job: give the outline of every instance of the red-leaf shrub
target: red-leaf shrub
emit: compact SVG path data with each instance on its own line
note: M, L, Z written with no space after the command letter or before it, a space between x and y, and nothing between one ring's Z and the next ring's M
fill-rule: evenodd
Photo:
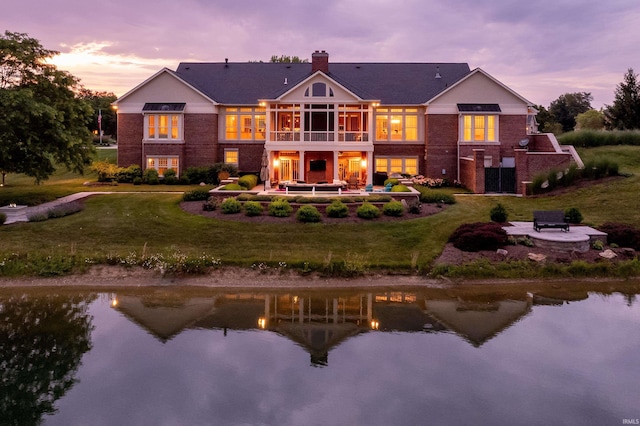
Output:
M464 224L458 227L449 238L449 242L453 243L454 247L464 251L495 250L502 247L507 244L508 240L506 231L499 224L491 222L487 223L482 222Z
M632 248L636 250L640 250L640 230L626 224L608 222L603 224L597 229L608 234L608 244L616 244L621 247L625 247Z

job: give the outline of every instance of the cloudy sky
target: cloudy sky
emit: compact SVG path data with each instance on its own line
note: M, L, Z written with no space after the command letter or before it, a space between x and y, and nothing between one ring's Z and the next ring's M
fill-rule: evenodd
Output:
M54 64L78 77L87 89L111 91L120 96L165 66L174 70L180 61L231 61L268 60L273 55L293 55L309 59L313 50L327 50L331 62L467 62L471 68L481 68L532 102L546 106L563 93L583 91L593 94L592 106L596 108L612 103L615 89L629 67L640 73L640 3L636 0L539 0L533 3L514 0L277 0L244 1L240 0L114 0L108 1L64 0L13 0L1 6L0 30L24 33L39 40L46 48L59 51Z

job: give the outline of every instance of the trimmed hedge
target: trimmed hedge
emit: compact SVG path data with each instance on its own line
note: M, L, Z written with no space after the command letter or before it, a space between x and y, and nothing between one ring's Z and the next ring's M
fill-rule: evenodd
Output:
M245 189L250 190L254 188L257 184L258 182L258 178L257 176L252 174L248 174L243 176L238 179L238 185L239 185Z
M221 204L220 208L223 214L235 214L240 212L242 208L242 204L239 201L232 197L225 199Z
M401 184L397 184L391 188L391 192L410 192L410 189L405 185Z
M404 212L404 205L399 201L392 201L383 205L383 212L385 216L399 217L403 216Z
M328 207L327 205L326 212L328 217L337 218L343 218L349 216L349 209L342 201L338 200L334 200Z
M250 217L263 215L262 214L264 210L263 206L257 201L248 201L244 203L243 207L246 216L250 216Z
M204 201L208 200L210 195L208 190L204 189L197 189L183 193L183 201Z
M269 215L276 217L288 217L293 213L293 208L286 199L277 199L269 204Z
M7 216L5 213L0 213L0 225L4 224L6 222Z

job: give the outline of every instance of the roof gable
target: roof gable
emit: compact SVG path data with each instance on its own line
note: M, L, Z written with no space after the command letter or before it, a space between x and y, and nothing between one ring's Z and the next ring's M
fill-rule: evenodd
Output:
M364 100L362 98L345 87L341 84L322 72L318 71L289 89L288 89L274 99L285 101L288 99L294 99L297 101L304 99L310 102L351 102ZM314 96L314 90L319 85L325 85L325 91L324 96L320 95Z

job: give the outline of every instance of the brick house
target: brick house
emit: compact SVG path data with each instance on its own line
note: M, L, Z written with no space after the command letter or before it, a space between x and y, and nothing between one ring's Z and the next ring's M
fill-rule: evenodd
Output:
M375 179L395 172L459 181L475 192L524 192L524 183L537 174L553 168L565 168L573 161L582 164L572 147L561 147L551 134L538 134L532 104L479 68L472 70L465 63L330 63L328 52L316 51L310 63L182 63L175 70L162 69L113 103L118 112L118 165L124 167L134 164L157 169L161 175L169 167L181 174L187 167L210 165L217 162L232 163L243 173L260 173L263 151L268 153L271 181L300 181L313 182L356 179L362 184L377 183Z

